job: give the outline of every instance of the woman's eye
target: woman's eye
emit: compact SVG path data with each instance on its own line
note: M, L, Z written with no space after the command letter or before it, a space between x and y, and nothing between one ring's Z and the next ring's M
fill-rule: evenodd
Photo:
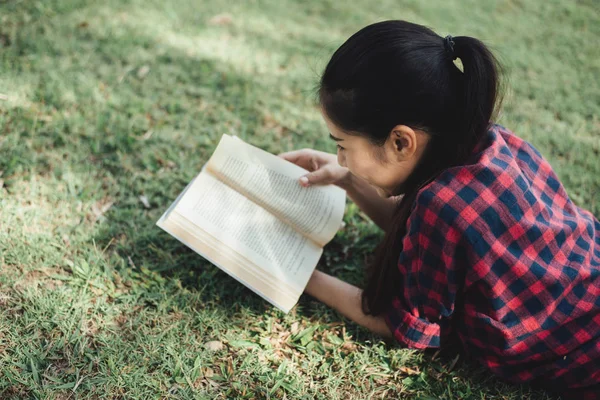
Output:
M344 148L338 144L336 146L338 150L344 150Z

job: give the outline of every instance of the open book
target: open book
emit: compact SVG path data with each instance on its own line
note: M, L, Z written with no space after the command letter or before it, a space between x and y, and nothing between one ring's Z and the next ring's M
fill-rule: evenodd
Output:
M189 247L280 309L287 312L295 305L306 286L323 251L323 246L333 238L341 224L345 206L345 192L334 185L303 188L297 180L308 171L234 137L223 135L214 153L201 171L184 190L156 224Z

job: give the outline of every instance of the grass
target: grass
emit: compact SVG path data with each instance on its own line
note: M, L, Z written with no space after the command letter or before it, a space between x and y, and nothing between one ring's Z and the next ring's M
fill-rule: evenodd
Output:
M0 265L0 398L58 399L83 398L296 398L547 399L547 394L524 387L508 386L451 352L438 354L417 352L387 344L305 295L291 313L285 316L157 228L153 223L209 157L222 133L233 133L273 153L307 146L334 152L314 104L314 89L319 73L333 51L352 33L377 19L402 18L432 26L441 34L473 35L489 43L506 66L510 88L500 122L531 142L549 159L575 202L600 216L600 57L598 45L600 10L594 1L509 0L422 2L414 0L363 2L268 0L240 2L176 0L164 1L0 0ZM351 204L345 217L347 226L327 248L319 267L354 283L360 283L362 263L381 235Z

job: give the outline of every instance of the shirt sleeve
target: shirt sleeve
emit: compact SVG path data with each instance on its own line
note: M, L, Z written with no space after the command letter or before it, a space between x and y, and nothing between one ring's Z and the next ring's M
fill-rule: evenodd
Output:
M448 204L442 202L434 191L428 190L417 196L416 204L408 220L406 233L402 240L403 248L398 261L400 280L396 286L397 293L384 317L396 340L401 344L411 348L439 348L448 338L451 332L451 321L454 311L461 274L459 270L460 262L457 256L458 243L460 235L447 217L449 212Z

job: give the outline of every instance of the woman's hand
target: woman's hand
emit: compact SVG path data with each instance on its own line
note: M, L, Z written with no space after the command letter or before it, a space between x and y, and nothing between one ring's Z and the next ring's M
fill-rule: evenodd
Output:
M336 155L311 149L304 149L280 154L280 157L312 172L300 177L300 184L305 187L312 185L334 184L345 190L348 197L380 227L385 231L389 230L394 213L397 207L397 198L381 198L376 189L363 179L354 175L346 168L338 164Z
M312 185L320 185L333 184L347 190L350 182L351 174L347 168L343 167L338 164L336 155L311 149L303 149L279 154L280 157L301 167L311 172L305 175L300 178L300 184L305 187Z

